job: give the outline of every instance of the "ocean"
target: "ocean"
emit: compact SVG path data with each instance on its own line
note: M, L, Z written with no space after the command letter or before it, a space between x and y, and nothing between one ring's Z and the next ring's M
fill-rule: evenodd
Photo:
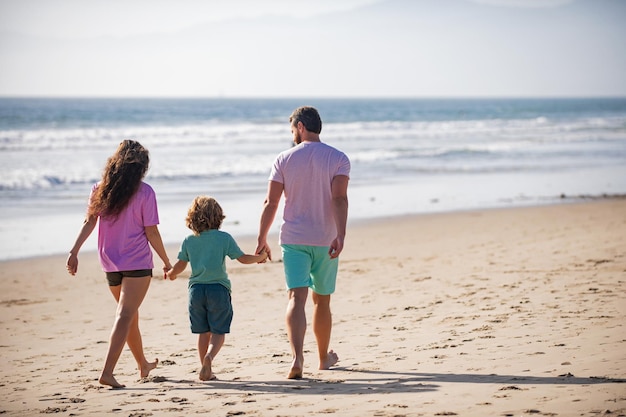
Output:
M195 195L205 194L217 197L227 216L222 229L236 236L255 235L267 185L269 170L275 156L292 145L288 116L299 105L312 105L319 109L323 122L321 140L346 152L352 163L349 224L381 217L460 210L571 202L580 197L626 194L626 98L586 99L162 99L70 99L0 98L0 260L66 253L72 245L83 221L89 189L100 177L105 162L123 138L136 139L151 152L151 167L145 180L156 190L161 220L160 230L166 244L178 244L190 231L183 225L187 209ZM85 244L82 250L96 250L96 233ZM277 232L281 219L277 218L272 229Z

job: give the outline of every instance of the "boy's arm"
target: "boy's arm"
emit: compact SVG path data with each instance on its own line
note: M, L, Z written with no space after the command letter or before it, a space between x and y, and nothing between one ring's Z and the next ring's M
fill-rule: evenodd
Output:
M258 255L255 255L245 254L236 259L241 263L244 264L262 263L266 261L268 257L268 253L265 251Z
M188 263L188 262L182 260L178 260L172 268L165 274L165 278L169 278L171 280L175 280L180 273L184 271Z

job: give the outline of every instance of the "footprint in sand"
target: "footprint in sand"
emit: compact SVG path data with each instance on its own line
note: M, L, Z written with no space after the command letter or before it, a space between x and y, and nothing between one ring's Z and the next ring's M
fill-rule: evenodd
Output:
M173 397L168 400L175 403L184 404L191 404L189 403L188 403L188 399L183 397Z
M47 414L59 413L67 411L69 407L65 406L67 407L48 407L44 410L40 411L40 413Z
M13 300L9 300L1 301L0 304L1 305L9 307L16 306L21 306L40 303L46 302L42 300L15 299Z

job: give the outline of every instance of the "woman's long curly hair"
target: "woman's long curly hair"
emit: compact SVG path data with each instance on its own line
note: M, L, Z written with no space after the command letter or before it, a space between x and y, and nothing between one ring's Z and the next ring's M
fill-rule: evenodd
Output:
M133 140L124 140L120 144L115 153L108 159L103 172L102 179L93 196L89 208L89 215L117 217L126 207L137 191L149 167L149 151L138 142Z
M224 218L223 211L220 205L214 198L205 196L197 196L194 200L188 211L186 219L186 225L197 235L206 230L216 229L220 228Z

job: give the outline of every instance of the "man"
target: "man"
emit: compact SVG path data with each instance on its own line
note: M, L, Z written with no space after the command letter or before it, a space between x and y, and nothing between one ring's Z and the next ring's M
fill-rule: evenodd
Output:
M260 221L257 254L267 251L271 261L271 251L267 241L267 236L276 214L283 192L286 198L279 240L282 252L288 296L286 319L287 332L292 351L293 361L287 377L292 380L302 378L304 360L303 347L307 323L305 311L305 304L311 287L313 304L313 328L318 348L319 370L326 370L337 363L338 357L334 350L329 350L332 322L330 307L330 298L335 289L338 261L338 257L344 248L348 208L347 190L350 170L350 162L346 155L334 148L321 142L319 136L322 124L318 111L312 107L299 107L290 116L291 129L295 146L277 156L271 170L267 195Z

